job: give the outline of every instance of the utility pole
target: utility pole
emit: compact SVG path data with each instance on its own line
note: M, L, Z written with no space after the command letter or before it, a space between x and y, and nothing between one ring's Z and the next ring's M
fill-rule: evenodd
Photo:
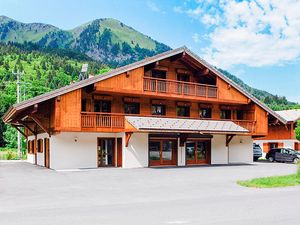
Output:
M17 82L16 80L17 90L17 103L20 103L21 97L21 93L20 89L21 91L20 84L21 86L20 78L22 74L23 76L24 72L20 72L19 70L16 72L13 71L12 73L17 76ZM20 159L21 157L21 134L18 130L17 133L17 139L18 155Z

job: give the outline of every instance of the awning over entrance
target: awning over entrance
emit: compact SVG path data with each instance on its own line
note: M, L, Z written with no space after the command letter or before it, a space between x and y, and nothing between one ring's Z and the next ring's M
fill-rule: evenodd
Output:
M126 120L134 127L138 130L143 131L148 131L171 132L189 132L212 133L224 133L228 134L245 133L249 133L248 130L238 125L231 121L211 120L190 119L172 118L145 117L133 116L125 116Z

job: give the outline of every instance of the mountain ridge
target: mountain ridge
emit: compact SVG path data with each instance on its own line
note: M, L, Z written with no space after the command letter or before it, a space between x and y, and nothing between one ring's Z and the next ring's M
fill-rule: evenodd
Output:
M78 51L85 54L94 59L114 66L115 67L124 65L171 49L169 46L152 39L152 38L117 20L112 18L104 18L96 19L80 25L70 30L64 30L50 24L36 23L23 23L5 16L0 16L0 42L9 43L7 42L20 43L32 42L44 47L58 48L65 49L70 49Z

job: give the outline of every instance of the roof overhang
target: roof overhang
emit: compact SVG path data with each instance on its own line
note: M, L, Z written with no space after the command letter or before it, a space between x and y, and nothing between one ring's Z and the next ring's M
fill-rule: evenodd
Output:
M249 132L248 130L238 125L231 121L211 120L190 119L176 118L147 117L133 116L125 116L127 122L131 124L134 128L141 132L164 132L189 133L212 134L248 134Z

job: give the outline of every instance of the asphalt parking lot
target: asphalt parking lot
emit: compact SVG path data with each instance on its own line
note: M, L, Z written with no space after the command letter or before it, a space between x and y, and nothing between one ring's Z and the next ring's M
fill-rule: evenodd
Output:
M236 180L265 176L289 174L295 172L296 166L292 164L274 163L256 163L249 165L242 165L178 168L159 168L124 169L108 168L67 172L59 172L32 165L24 162L0 162L0 225L7 225L101 225L141 225L182 224L209 225L213 224L232 225L281 225L285 224L294 225L300 225L300 186L295 187L268 189L260 189L240 187L236 184Z

